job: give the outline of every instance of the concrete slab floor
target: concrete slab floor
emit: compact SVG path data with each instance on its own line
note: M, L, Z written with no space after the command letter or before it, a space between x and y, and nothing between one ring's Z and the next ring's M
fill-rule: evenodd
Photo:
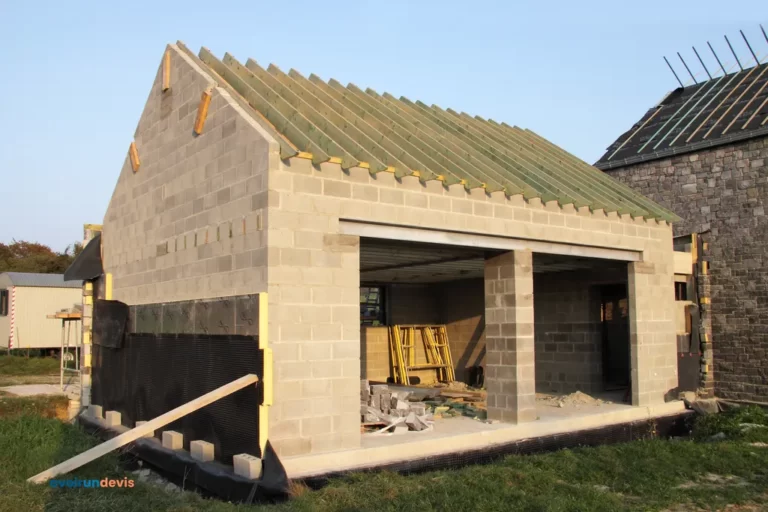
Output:
M50 384L28 384L24 385L17 385L4 387L0 388L0 391L13 395L26 397L40 395L66 395L70 397L78 397L80 394L80 388L79 384L65 384L64 391L58 385Z
M681 413L686 409L682 400L646 407L635 407L624 404L604 404L599 406L565 407L561 408L538 404L537 411L539 420L516 425L497 423L491 424L465 417L446 418L436 421L433 431L411 432L401 435L363 435L359 449L304 456L288 457L281 459L290 479L321 475L333 472L369 468L404 461L485 448L495 445L515 442L520 440L643 420Z

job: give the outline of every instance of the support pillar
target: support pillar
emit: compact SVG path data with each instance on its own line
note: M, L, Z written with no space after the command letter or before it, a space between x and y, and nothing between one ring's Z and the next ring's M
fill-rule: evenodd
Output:
M485 284L486 364L485 379L487 391L488 419L511 423L518 423L536 420L535 395L534 327L532 251L511 251L485 260Z

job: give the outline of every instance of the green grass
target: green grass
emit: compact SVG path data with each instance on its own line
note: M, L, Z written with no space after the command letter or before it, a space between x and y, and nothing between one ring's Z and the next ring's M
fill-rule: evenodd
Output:
M119 510L125 512L152 510L232 512L241 511L438 511L447 510L518 511L719 510L730 504L750 504L761 509L768 506L768 449L742 441L706 443L691 440L679 441L652 440L528 456L509 456L495 463L407 476L386 472L360 474L333 480L319 492L296 486L297 497L288 502L276 505L245 506L204 499L193 493L173 493L139 482L133 489L55 489L25 483L25 479L94 445L98 441L75 427L55 420L26 415L0 418L0 511L88 511ZM77 471L77 477L124 477L115 454L110 454Z
M31 397L21 397L11 396L0 392L0 419L5 420L21 416L32 416L44 418L53 418L66 419L69 401L66 396L58 395L43 395Z
M10 377L15 376L50 375L59 373L59 360L51 357L26 357L22 355L2 355L0 358L0 377L6 376Z

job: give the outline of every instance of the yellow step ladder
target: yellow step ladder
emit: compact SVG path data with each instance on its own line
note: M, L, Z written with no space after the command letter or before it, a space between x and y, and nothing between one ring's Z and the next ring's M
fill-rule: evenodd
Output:
M456 379L445 325L394 325L389 327L389 342L392 367L392 375L396 384L409 385L409 371L427 370L432 369L436 370L437 380L441 382L451 382ZM424 346L427 360L426 364L416 364L415 347L415 334L417 330L420 332Z

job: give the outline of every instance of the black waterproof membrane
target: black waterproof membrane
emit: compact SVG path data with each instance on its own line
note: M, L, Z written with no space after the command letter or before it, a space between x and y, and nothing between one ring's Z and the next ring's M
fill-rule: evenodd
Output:
M111 348L121 348L125 337L124 335L128 324L129 311L129 307L125 304L119 301L97 299L94 303L93 317L100 319L93 324L92 331L93 344Z
M201 462L192 458L188 452L165 449L157 439L140 439L128 445L123 451L121 459L130 465L134 462L128 454L138 457L167 479L187 490L201 490L225 500L235 502L258 503L282 501L288 497L289 489L289 481L283 466L271 445L268 441L262 459L263 463L261 479L254 481L234 474L232 467L216 462ZM97 421L82 415L78 420L83 427L106 440L120 434L116 430L103 428Z
M138 420L150 420L249 373L263 375L263 356L256 337L238 335L126 334L123 348L116 349L93 344L93 368L92 403L102 406L104 411L115 410L120 412L123 425L133 427ZM262 388L258 384L238 391L184 417L162 429L177 431L183 433L185 449L189 450L189 441L203 440L214 444L215 460L231 465L233 455L244 453L260 456L259 439L259 405L262 401Z

